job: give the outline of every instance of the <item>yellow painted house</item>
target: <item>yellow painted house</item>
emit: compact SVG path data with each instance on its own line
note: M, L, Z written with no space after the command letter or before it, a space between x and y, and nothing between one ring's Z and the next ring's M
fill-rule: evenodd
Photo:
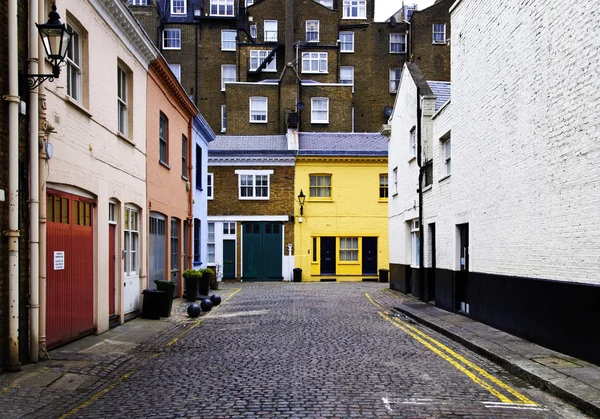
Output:
M377 280L379 269L389 269L388 222L388 193L387 138L377 133L300 133L298 137L298 153L296 159L295 188L295 266L302 269L302 281L350 281Z

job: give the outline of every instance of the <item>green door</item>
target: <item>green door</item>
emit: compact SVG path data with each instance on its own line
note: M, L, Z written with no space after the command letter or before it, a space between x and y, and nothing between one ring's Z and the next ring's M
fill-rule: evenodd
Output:
M282 222L247 222L243 224L243 245L242 258L243 268L242 279L246 281L280 281L283 279L282 272Z
M223 279L236 279L235 264L235 251L236 249L235 244L235 240L223 240Z

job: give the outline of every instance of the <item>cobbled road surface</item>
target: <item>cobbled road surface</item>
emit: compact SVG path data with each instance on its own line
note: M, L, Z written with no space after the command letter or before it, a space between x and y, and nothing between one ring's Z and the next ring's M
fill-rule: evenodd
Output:
M103 386L70 401L63 406L52 405L53 411L37 411L31 417L96 418L363 418L385 417L416 418L576 418L587 417L574 408L513 376L491 362L440 335L397 314L393 309L394 295L385 284L366 283L286 283L226 284L226 288L239 288L229 299L198 321L168 339L157 337L140 346L127 368L116 369L104 382Z

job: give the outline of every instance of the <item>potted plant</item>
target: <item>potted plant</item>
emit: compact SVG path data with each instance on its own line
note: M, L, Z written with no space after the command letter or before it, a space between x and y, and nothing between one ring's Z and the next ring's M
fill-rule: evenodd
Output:
M199 294L203 296L208 296L209 294L210 285L211 277L215 275L214 274L213 270L210 268L202 268L198 270L201 274L199 290Z
M185 282L185 286L186 302L195 302L197 298L198 287L202 274L200 270L188 269L183 272L182 276Z

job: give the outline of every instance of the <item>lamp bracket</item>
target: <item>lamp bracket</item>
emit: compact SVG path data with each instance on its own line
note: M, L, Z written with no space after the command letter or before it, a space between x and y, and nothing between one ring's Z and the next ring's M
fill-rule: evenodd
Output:
M53 65L53 74L27 74L28 81L28 85L30 89L34 89L42 83L47 80L53 82L55 78L58 78L60 74L60 67L57 65Z

